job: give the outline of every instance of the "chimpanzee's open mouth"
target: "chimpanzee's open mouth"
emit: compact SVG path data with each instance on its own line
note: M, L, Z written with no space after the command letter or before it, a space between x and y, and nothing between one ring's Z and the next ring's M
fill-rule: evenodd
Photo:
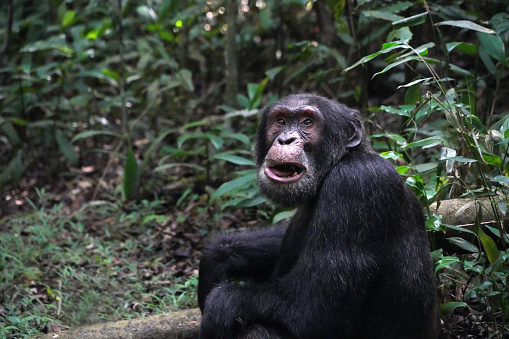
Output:
M302 165L294 163L282 163L284 164L279 164L268 167L265 168L265 173L267 177L275 181L282 182L291 182L298 181L303 175L306 169Z

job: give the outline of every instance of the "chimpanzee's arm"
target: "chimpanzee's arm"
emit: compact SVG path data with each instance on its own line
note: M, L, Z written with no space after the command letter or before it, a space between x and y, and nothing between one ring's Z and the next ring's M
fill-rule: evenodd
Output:
M282 238L289 224L285 223L269 228L256 231L237 233L235 232L222 234L212 241L204 248L199 270L200 276L198 290L198 300L200 308L203 310L205 299L215 285L223 281L234 280L263 281L271 275L278 255Z

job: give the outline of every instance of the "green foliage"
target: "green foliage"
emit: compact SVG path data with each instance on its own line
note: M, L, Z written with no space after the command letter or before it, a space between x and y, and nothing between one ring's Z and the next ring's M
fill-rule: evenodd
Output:
M124 195L127 199L131 198L137 181L138 173L138 167L136 159L132 150L129 149L127 156L124 174L123 187L123 191Z
M507 249L508 237L500 218L507 214L508 196L508 186L504 184L509 178L509 115L503 114L487 118L478 111L476 90L482 89L491 74L495 79L495 93L501 92L499 78L508 72L507 57L505 47L509 40L502 41L502 32L499 25L490 29L468 20L447 20L435 23L434 27L441 38L438 44L428 42L412 48L412 35L400 32L410 26L424 24L425 15L418 15L402 19L385 15L383 19L393 21L393 30L379 51L364 57L342 72L347 72L357 67L374 61L383 55L386 65L372 77L399 70L404 65L415 72L409 82L397 88L406 90L405 104L397 107L381 106L372 109L372 120L378 114L398 115L404 118L404 134L377 134L372 137L385 139L392 152L389 156L395 159L414 159L413 163L397 168L406 177L406 181L428 209L428 229L432 232L446 232L450 229L471 234L477 240L478 246L462 237L448 237L449 242L470 254L465 256L445 256L440 249L436 256L436 269L445 301L439 310L446 323L445 331L450 334L460 330L446 320L464 308L470 323L479 323L481 333L493 324L496 329L488 331L495 337L503 337L509 333L508 308L509 287L507 283L509 251L497 248L497 242ZM442 223L429 207L434 202L458 196L474 199L488 198L492 205L492 216L497 227L482 226L478 220L471 231ZM474 31L478 40L474 43L457 41L446 42L440 30L444 26ZM484 65L489 75L468 71L453 63L455 53L477 57ZM453 292L460 289L464 292L457 300ZM492 17L492 22L499 18L500 13ZM431 49L440 49L440 52L431 53ZM479 316L479 311L485 314L483 320ZM434 56L444 55L443 60ZM499 314L490 316L485 313Z

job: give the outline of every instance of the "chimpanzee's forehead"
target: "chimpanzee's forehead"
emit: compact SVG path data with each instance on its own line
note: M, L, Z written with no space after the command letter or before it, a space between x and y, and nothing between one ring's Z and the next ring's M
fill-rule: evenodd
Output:
M304 104L300 105L294 104L296 105L294 105L279 104L274 106L271 110L271 112L284 112L291 113L308 112L312 112L320 114L320 111L317 106Z
M306 98L293 98L295 99L286 100L282 103L283 105L288 107L291 108L296 108L302 106L308 106L310 105L310 101Z
M318 108L317 104L316 102L312 102L308 96L304 95L291 95L280 100L278 105L285 106L289 108L294 109L301 106L313 106L317 108Z
M274 104L271 111L283 111L294 112L309 111L313 111L319 113L320 111L318 103L311 100L307 96L301 95L293 95L285 98Z
M283 98L279 101L275 103L275 106L280 106L287 107L291 110L295 110L295 109L303 106L314 107L317 111L321 111L324 107L328 107L332 104L325 98L313 95L307 94L294 94Z

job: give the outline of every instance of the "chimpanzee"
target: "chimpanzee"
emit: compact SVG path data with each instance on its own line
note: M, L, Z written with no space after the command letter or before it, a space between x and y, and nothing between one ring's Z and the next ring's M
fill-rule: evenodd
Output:
M289 223L257 231L221 234L204 249L200 269L198 296L202 317L200 338L346 338L435 339L438 335L437 298L424 220L420 205L391 164L373 151L364 137L362 124L356 111L332 100L309 94L288 96L267 107L263 113L258 131L255 155L261 192L276 203L297 209Z

